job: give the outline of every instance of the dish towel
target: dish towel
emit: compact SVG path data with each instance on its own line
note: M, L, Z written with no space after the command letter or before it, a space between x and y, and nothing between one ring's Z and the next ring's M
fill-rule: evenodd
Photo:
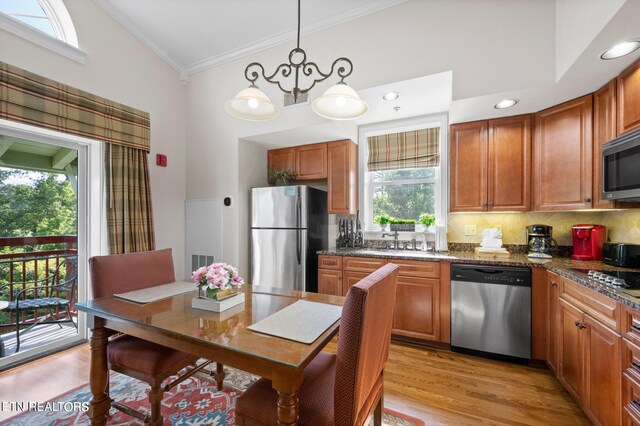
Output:
M499 229L495 228L486 228L481 232L482 238L482 242L481 240L480 246L485 249L502 249L502 233Z

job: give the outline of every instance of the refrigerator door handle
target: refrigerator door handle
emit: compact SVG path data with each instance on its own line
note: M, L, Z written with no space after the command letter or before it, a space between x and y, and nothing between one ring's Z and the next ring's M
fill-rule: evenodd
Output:
M300 229L301 225L301 208L302 210L301 202L301 198L300 187L297 187L297 198L296 203L297 201L296 210L296 243L297 261L299 266L301 263L301 244L302 246Z

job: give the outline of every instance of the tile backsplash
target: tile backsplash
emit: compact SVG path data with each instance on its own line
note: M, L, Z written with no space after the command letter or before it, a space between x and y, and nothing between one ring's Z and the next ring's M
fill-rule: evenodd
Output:
M502 226L503 244L526 244L525 238L525 227L534 224L545 224L553 227L553 236L559 245L571 245L571 228L573 224L586 223L601 224L607 227L609 241L640 244L640 209L638 210L567 212L537 212L517 213L463 214L456 213L448 215L448 241L459 243L479 243L481 239L481 233L483 229L497 226ZM465 235L465 228L471 228L475 226L477 236Z

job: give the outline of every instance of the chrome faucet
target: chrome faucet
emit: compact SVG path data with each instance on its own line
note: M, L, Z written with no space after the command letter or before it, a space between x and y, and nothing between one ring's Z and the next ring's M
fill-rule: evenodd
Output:
M398 242L399 234L397 230L393 232L395 233L384 233L380 236L383 238L386 236L390 236L394 237L394 244L393 249L395 250L399 250L399 240Z

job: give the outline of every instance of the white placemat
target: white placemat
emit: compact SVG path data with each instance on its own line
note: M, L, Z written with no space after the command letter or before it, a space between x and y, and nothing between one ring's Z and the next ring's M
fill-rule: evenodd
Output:
M181 281L180 281L167 284L119 294L114 294L115 297L139 303L147 303L175 296L181 294L196 290L197 288L193 282Z
M248 327L248 329L258 332L299 342L309 344L313 342L341 317L342 307L328 304L300 300Z

